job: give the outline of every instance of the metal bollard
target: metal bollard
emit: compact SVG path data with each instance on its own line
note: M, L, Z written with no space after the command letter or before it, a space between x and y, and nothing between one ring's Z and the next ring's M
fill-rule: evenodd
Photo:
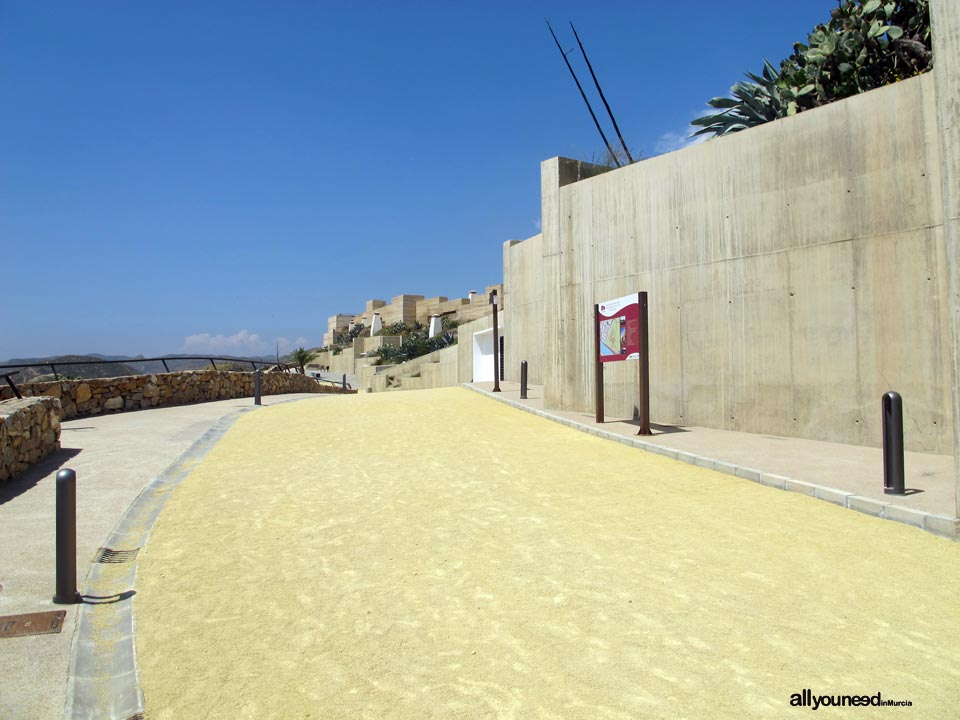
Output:
M528 371L528 364L526 360L521 361L520 382L521 386L520 391L520 399L527 399Z
M65 469L58 472L56 479L56 592L52 601L57 604L73 604L81 601L76 586L76 475L73 469Z
M885 494L905 495L904 469L903 428L902 399L898 393L891 391L883 395L882 402L883 465L884 469L884 490Z
M345 391L347 388L347 375L343 373L342 380L342 389Z
M261 371L259 368L255 370L254 377L254 404L258 406L262 405L261 394Z

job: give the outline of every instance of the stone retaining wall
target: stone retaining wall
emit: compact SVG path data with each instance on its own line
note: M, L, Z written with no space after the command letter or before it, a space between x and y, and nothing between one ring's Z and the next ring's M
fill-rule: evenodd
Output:
M61 409L60 400L50 397L37 397L9 400L0 402L0 482L7 480L48 455L59 448Z
M18 384L19 391L25 396L49 396L60 400L63 419L113 412L253 396L253 373L218 371L210 370L111 378ZM262 373L261 378L261 394L266 395L289 393L344 393L339 386L322 385L310 377L287 373ZM12 390L6 386L0 388L0 400L12 398Z

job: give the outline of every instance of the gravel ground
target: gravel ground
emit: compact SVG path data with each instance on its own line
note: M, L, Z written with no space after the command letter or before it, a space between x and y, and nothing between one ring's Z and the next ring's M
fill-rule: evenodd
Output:
M874 695L913 702L911 707L819 709L817 718L956 718L960 684L960 545L916 530L602 440L458 389L353 396L267 408L241 418L170 498L140 556L135 604L138 652L148 719L181 718L810 718L810 709L789 706L794 693Z

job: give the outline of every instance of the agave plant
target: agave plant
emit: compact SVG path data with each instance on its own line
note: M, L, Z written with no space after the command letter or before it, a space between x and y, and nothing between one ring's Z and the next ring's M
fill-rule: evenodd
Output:
M798 98L813 91L814 87L811 84L798 89L780 87L780 72L771 65L769 61L765 61L762 75L747 73L750 82L738 82L731 89L731 97L715 97L708 102L709 106L722 112L703 116L692 121L691 125L703 127L693 135L710 133L719 136L746 129L789 115L795 114L798 110Z

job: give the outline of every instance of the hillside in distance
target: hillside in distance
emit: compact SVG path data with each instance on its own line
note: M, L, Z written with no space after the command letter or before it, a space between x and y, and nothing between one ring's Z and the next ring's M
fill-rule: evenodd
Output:
M142 355L138 357L91 355L65 355L37 358L13 358L0 364L14 367L0 368L0 376L11 373L14 383L53 380L54 376L49 363L55 364L57 373L62 378L89 379L160 373L165 372L163 363L158 360L144 361ZM211 363L208 359L190 359L190 356L167 355L163 357L171 373L209 368ZM217 361L217 368L221 370L248 370L253 369L243 360L271 361L270 355L247 358L240 358L236 361Z

